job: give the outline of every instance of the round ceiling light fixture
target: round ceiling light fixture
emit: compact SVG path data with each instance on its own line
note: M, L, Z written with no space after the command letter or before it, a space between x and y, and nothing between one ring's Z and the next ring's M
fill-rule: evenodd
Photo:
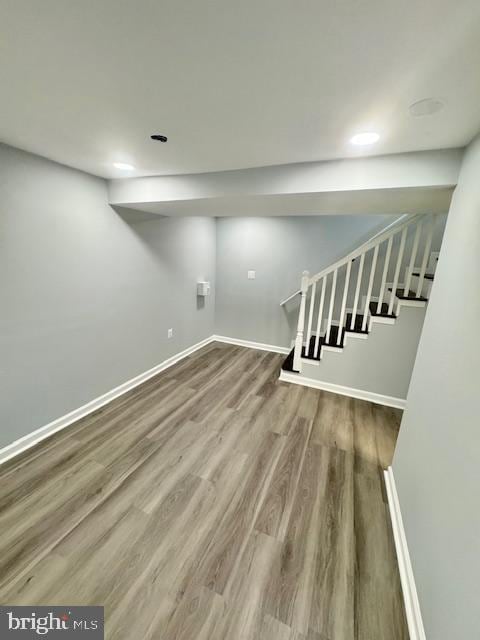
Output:
M167 142L168 138L164 135L160 134L152 134L151 137L152 140L159 141L163 143Z
M435 98L427 98L418 101L410 105L409 110L411 115L415 117L419 117L428 116L432 115L442 110L444 106L444 102L442 100Z
M379 140L380 136L377 132L363 132L355 135L350 140L351 144L359 146L375 144Z
M115 168L126 171L130 171L134 170L134 166L130 164L121 162L114 162L113 165Z

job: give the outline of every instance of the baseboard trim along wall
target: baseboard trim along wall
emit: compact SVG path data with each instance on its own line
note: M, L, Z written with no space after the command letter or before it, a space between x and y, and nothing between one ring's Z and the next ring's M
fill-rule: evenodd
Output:
M405 533L392 467L389 467L384 473L389 507L402 588L407 620L410 640L426 640L416 586Z
M401 409L405 409L407 402L403 399L371 392L365 390L347 387L331 383L305 377L295 373L286 372L282 370L280 374L280 380L291 383L323 390L379 404Z
M222 336L212 335L171 357L145 372L133 378L67 414L20 438L0 450L0 465L52 435L105 405L121 395L141 384L191 354L214 341L284 354L288 354L290 350L286 348Z
M133 378L67 414L18 439L0 450L0 465L59 431L65 428L151 378L194 352L215 341L250 348L288 355L290 348L216 335L213 335L172 356L149 370ZM296 374L281 371L280 380L324 390L402 409L405 407L405 400L391 397L302 377L298 378Z
M231 344L239 346L278 353L287 355L291 350L291 348L262 343L222 336L215 335L211 337L215 341Z
M210 336L163 361L163 362L131 379L117 387L96 398L82 406L15 441L0 450L0 465L55 433L67 427L81 418L91 413L125 393L141 384L191 354L214 341L216 337Z

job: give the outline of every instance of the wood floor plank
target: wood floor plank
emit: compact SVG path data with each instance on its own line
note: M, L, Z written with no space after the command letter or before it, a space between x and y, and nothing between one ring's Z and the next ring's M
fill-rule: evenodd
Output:
M258 636L258 631L262 626L267 598L267 588L269 581L271 569L281 552L281 543L269 536L254 530L250 535L241 562L237 566L229 581L225 594L227 605L227 610L224 618L220 638L238 638L253 639Z
M221 630L226 612L226 606L224 598L217 593L202 586L196 586L186 592L165 628L158 628L158 637L164 640L214 640L220 638Z
M354 399L324 391L318 391L319 395L317 409L314 419L314 426L312 432L312 442L318 444L330 447L335 447L353 453L354 451L354 436L355 432L354 415L353 410L355 401Z
M258 634L258 640L306 640L306 636L292 629L278 620L277 620L268 614L263 617L262 625Z
M383 501L382 495L383 489L380 476L373 476L355 473L355 531L356 553L355 598L355 639L360 640L381 640L387 637L392 640L409 640L401 592L401 588L387 505Z
M269 597L266 608L269 614L294 630L304 634L308 633L315 586L314 582L316 573L315 560L318 549L318 537L320 517L319 506L322 492L327 480L329 449L314 445L309 445L306 451L302 470L295 499L280 558L276 566L272 568L269 590Z
M327 482L323 489L319 505L319 524L317 538L318 543L315 556L315 576L309 625L309 629L322 636L343 640L354 640L355 564L354 510L354 455L336 448L329 448Z
M391 461L400 423L400 412L378 405L278 381L282 355L214 342L0 467L0 601L11 604L95 604L105 606L107 640L158 640L398 640L408 637L382 470Z
M377 446L377 457L379 465L385 469L392 464L393 454L395 447L400 426L401 412L397 409L380 405L374 405L373 412L373 418L375 426L375 434Z
M199 556L196 579L205 586L222 595L237 565L241 560L249 537L262 504L273 473L284 444L282 437L272 433L267 433L252 463L246 470L245 476L242 480L237 493L229 504L221 521L213 536Z
M58 483L51 482L0 513L1 548L0 561L0 590L12 580L23 574L39 554L46 553L58 540L75 526L101 499L101 494L113 479L98 463L88 462L72 468L59 479Z
M142 531L135 545L127 550L121 559L119 569L122 579L112 586L111 591L105 596L104 605L114 628L130 627L131 612L140 608L140 612L145 609L145 617L149 616L148 612L164 599L177 603L177 596L171 585L185 562L184 552L188 555L189 539L195 532L195 527L210 511L215 501L215 496L211 485L197 477L187 476L180 481L149 516L146 527Z
M284 540L297 491L298 482L303 465L304 458L312 427L312 421L297 417L291 429L270 483L265 501L262 506L257 520L255 524L256 529L280 540Z
M378 465L379 461L378 458L377 439L374 425L375 421L375 404L360 400L354 400L352 404L352 411L354 426L354 449L357 456L368 463Z
M294 389L287 389L283 385L277 387L274 392L267 397L263 396L246 397L246 401L239 408L239 412L250 416L258 425L267 430L284 435L288 433L295 419L299 413L298 411L302 393L301 386Z
M204 452L192 472L205 479L210 479L214 477L218 468L229 454L231 452L235 450L235 446L241 434L241 428L236 428L238 423L233 417L232 419L227 409L224 425L221 425L221 430L215 433L214 439L204 448ZM207 429L213 431L210 419L208 422ZM225 415L222 410L219 415ZM216 426L220 426L220 421L218 421Z

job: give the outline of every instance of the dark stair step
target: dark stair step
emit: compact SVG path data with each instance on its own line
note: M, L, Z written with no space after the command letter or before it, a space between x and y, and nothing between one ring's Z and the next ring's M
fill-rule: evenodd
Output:
M294 371L293 367L294 357L294 349L292 349L290 353L287 356L282 365L282 370L289 372L293 372Z
M349 327L351 326L352 315L351 313L347 314L347 318L345 327L348 332L351 332L364 334L368 334L368 329L362 330L362 326L364 315L356 315L355 321L353 330Z
M302 357L313 360L319 360L320 358L322 344L325 342L323 337L320 338L319 343L318 354L316 358L314 356L315 336L311 336L309 345L308 350L305 346L302 351ZM294 350L293 348L286 358L282 366L282 370L292 372L296 372L293 367L294 359Z
M346 330L353 332L364 334L368 334L368 330L363 331L361 327L363 320L363 315L357 315L355 321L355 326L353 330L350 329L350 326L352 314L347 314L347 325L342 330L342 336L340 345L337 344L338 332L340 328L336 325L331 325L330 338L328 345L325 341L325 337L321 336L319 340L319 344L317 356L314 356L316 336L311 336L308 348L304 347L302 351L302 357L308 359L316 361L320 360L321 354L321 350L323 346L329 346L343 349ZM282 370L293 372L294 350L293 348L286 358L282 366Z
M314 357L315 341L315 336L311 336L308 348L304 347L302 351L302 357L315 361L321 360L320 359L322 345L324 344L324 337L320 337L319 344L318 353L316 358ZM293 367L294 357L294 350L293 348L286 358L282 366L282 370L291 372L295 372ZM333 336L333 330L332 333Z
M396 319L394 318L398 317L394 314L389 314L388 311L388 304L386 303L382 303L380 312L377 313L377 302L370 302L369 308L372 316L390 318Z
M432 274L425 274L424 277L427 280L433 281L434 279L434 275ZM420 277L420 273L412 273L412 276Z
M343 327L341 330L342 332L340 344L336 344L340 327L336 325L332 325L331 328L330 335L328 343L324 341L324 345L333 347L342 348L344 347L345 330Z
M408 295L404 295L404 289L397 289L395 294L398 299L403 300L415 300L423 302L427 302L429 300L426 298L421 296L417 298L416 293L410 290L408 293ZM392 292L392 288L389 288L389 291Z
M320 337L319 342L318 353L316 358L314 357L315 343L315 336L311 336L309 345L308 346L308 350L305 346L302 352L302 356L308 359L315 360L320 360L321 349L324 342L324 337Z

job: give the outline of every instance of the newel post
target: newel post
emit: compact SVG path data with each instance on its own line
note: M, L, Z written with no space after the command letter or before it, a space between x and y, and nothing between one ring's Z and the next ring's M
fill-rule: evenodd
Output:
M309 272L305 270L302 274L301 285L301 297L296 336L295 342L293 367L294 371L301 372L301 360L303 345L304 330L307 293L309 285Z

